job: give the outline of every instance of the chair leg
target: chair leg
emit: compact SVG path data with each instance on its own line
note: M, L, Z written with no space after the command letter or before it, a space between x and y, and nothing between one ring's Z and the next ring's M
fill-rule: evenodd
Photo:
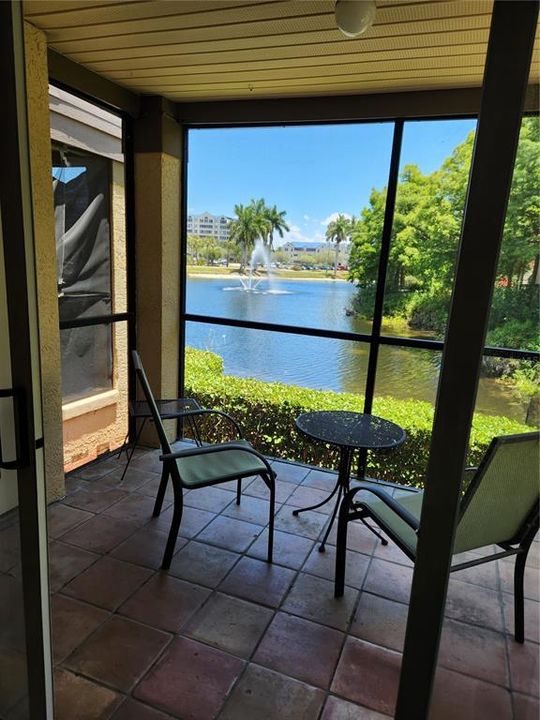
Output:
M238 505L240 505L241 500L242 484L242 479L238 478L237 482L236 503Z
M270 491L270 504L269 515L268 538L268 545L267 562L272 564L273 558L274 523L275 505L275 479L269 475L268 479L268 483Z
M175 487L174 498L174 505L173 516L161 567L164 570L169 570L174 552L177 537L182 517L183 509L183 501L181 488L177 491Z
M516 555L514 574L514 615L515 625L514 636L517 643L524 643L524 575L526 560L526 553Z
M163 465L161 479L157 494L153 512L153 517L158 517L160 514L166 490L169 475L169 471L168 467L165 462Z
M336 598L342 597L344 593L346 561L347 537L349 504L346 494L342 501L339 513L338 520L336 546L335 586L335 590L334 594Z

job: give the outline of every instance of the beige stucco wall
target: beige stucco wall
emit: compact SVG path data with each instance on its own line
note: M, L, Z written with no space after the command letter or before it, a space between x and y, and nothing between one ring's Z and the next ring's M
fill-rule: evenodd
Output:
M56 270L56 256L53 201L51 179L51 160L49 132L47 46L44 33L25 22L25 39L27 104L29 123L29 138L36 259L41 373L45 468L48 501L56 500L65 494L63 463L62 412L59 329Z
M63 408L64 430L64 464L66 472L94 459L99 455L119 447L123 443L128 427L128 365L127 361L128 343L127 321L112 324L113 334L113 389L67 404ZM122 163L113 160L112 167L112 180L111 263L113 271L113 312L125 312L127 308L125 213L124 167Z
M135 155L136 248L137 297L137 344L152 390L157 398L175 398L178 392L179 328L180 249L179 244L180 210L180 130L171 118L164 116L140 121L139 132L140 144L144 146L145 136L152 135L151 150L141 146ZM150 427L142 439L147 445L155 445L157 441L154 429ZM175 420L165 424L170 439L174 439L176 432ZM164 136L170 132L173 136L173 142L169 146Z

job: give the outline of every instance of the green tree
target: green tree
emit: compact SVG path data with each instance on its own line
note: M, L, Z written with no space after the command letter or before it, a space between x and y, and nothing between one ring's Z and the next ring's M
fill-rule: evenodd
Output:
M234 210L236 217L230 223L230 238L237 243L241 250L241 263L240 270L243 271L248 263L248 255L252 251L257 239L262 237L264 229L260 216L256 212L254 201L249 205L245 206L241 204L235 205Z
M347 241L351 235L354 223L354 221L343 214L339 214L336 218L328 223L326 234L326 241L334 243L335 247L334 270L334 278L337 278L337 269L339 253L339 248L341 243Z

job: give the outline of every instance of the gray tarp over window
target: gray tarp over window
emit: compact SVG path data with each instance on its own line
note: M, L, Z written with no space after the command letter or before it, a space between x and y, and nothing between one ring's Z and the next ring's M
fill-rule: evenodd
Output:
M111 315L110 206L110 160L77 150L55 147L53 149L53 180L56 238L58 291L60 321L75 323L84 318ZM64 401L77 399L110 388L112 384L112 358L111 325L101 324L84 327L73 327L61 330L62 382Z

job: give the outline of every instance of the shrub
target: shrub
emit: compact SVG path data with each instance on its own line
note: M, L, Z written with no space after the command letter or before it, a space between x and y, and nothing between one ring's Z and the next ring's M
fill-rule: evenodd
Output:
M336 449L303 438L295 429L295 419L300 413L313 410L342 410L363 411L363 398L356 394L314 390L275 382L269 382L223 375L223 359L212 352L186 348L186 372L185 389L186 395L196 397L203 406L222 410L232 415L242 427L245 437L258 449L268 455L328 468L337 468L338 454ZM402 447L394 451L370 453L368 459L368 473L375 477L404 484L421 485L424 480L430 444L434 409L429 403L412 400L397 400L391 397L375 398L373 413L398 423L407 433L407 440ZM469 464L477 464L493 436L529 431L528 427L503 417L477 415L474 421L470 445Z

